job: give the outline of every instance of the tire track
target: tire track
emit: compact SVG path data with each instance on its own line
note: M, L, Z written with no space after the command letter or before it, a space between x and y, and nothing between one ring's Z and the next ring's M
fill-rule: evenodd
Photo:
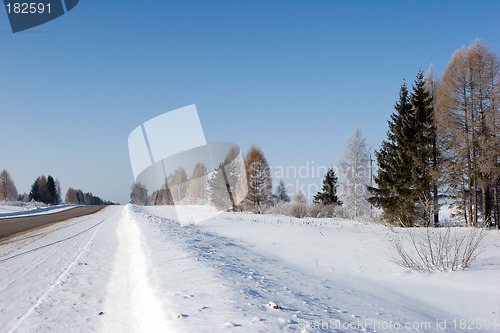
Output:
M20 316L14 326L7 331L7 332L11 333L15 332L23 323L35 310L35 309L41 305L46 297L53 291L56 286L60 285L62 281L66 278L73 267L78 263L81 256L85 253L87 249L94 239L100 228L105 220L103 220L98 223L87 229L74 235L62 240L60 240L39 248L38 249L55 244L60 243L68 239L74 238L90 230L95 229L91 237L87 240L85 244L78 253L74 260L73 260L66 266L53 283L38 296L36 303L31 306L24 315Z

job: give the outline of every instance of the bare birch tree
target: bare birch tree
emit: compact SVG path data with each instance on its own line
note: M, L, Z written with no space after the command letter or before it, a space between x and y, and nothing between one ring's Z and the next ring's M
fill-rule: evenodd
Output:
M186 197L187 193L187 186L188 178L185 168L180 167L176 169L175 168L174 172L167 177L167 182L171 192L174 203L178 204Z
M207 170L204 164L199 161L194 167L189 181L187 190L188 192L187 196L190 204L203 204L206 202L207 190L207 183L208 181Z

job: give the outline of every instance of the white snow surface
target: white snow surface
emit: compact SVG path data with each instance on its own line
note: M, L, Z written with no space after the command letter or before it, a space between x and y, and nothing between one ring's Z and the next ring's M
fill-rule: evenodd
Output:
M40 214L53 213L59 211L65 210L77 205L65 204L51 206L32 204L13 205L7 205L3 202L0 206L0 219L5 218L19 216L24 216Z
M297 219L284 216L241 213L225 213L200 223L183 225L176 221L173 207L141 207L128 205L109 207L95 214L66 221L4 240L0 244L0 332L315 332L500 332L500 233L492 229L484 241L484 250L470 268L463 271L439 273L408 273L390 261L388 243L406 230L337 219Z

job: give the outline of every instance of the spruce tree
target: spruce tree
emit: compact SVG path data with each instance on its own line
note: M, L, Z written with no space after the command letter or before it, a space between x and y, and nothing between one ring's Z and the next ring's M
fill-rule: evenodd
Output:
M288 203L291 199L286 190L286 186L284 181L281 179L276 189L276 191L273 195L274 201L275 199L275 204Z
M420 219L422 219L425 225L429 225L432 215L434 219L434 225L438 225L438 210L439 210L437 197L437 166L438 154L436 132L433 103L431 95L426 86L423 72L419 69L413 88L410 99L414 114L414 121L416 134L414 140L415 150L413 151L414 161L412 165L414 186L417 191L417 200L416 204Z
M378 171L374 178L378 188L368 187L373 196L368 200L375 206L383 209L384 217L391 223L407 226L413 225L415 220L415 212L413 203L414 199L414 190L412 186L412 172L411 168L413 161L411 153L413 149L413 141L416 133L415 132L412 106L409 99L409 94L405 81L400 88L399 99L394 106L396 113L391 114L391 120L388 122L389 130L387 134L387 140L383 141L382 145L380 150L375 152L375 156L378 164Z
M47 178L47 197L46 199L48 204L55 205L58 203L57 192L56 184L54 179L50 174Z
M31 189L29 194L30 202L31 200L39 202L43 202L43 193L44 189L40 188L41 180L45 176L41 176L41 177L37 177L31 187Z
M317 204L330 205L342 205L342 202L340 202L337 195L338 179L332 167L330 167L325 175L322 186L322 191L317 193L314 197L313 202Z
M423 72L419 71L416 78L411 97L404 82L400 89L399 99L395 106L396 113L392 113L386 140L382 144L381 149L375 153L378 166L378 172L374 178L377 188L368 187L373 196L368 200L375 206L383 209L384 217L391 223L406 226L412 226L419 222L428 225L430 218L431 199L433 191L435 173L431 169L435 161L436 147L436 139L431 96L425 86Z

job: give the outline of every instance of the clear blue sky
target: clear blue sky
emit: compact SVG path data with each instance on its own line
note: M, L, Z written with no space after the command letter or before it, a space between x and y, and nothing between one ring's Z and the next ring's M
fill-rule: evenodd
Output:
M245 152L252 143L261 146L272 167L336 164L342 156L346 141L359 126L371 147L378 148L387 130L387 119L392 112L402 80L413 81L419 68L426 70L432 63L436 74L442 73L453 52L478 37L500 55L500 1L271 1L263 0L241 1L82 1L71 12L49 23L24 32L12 34L5 10L0 8L0 168L9 170L20 192L27 192L36 176L50 174L59 179L64 193L70 185L109 200L127 203L133 178L128 155L127 137L134 128L152 117L185 105L196 104L208 141L231 141L239 144ZM299 179L300 183L319 182L323 175Z

